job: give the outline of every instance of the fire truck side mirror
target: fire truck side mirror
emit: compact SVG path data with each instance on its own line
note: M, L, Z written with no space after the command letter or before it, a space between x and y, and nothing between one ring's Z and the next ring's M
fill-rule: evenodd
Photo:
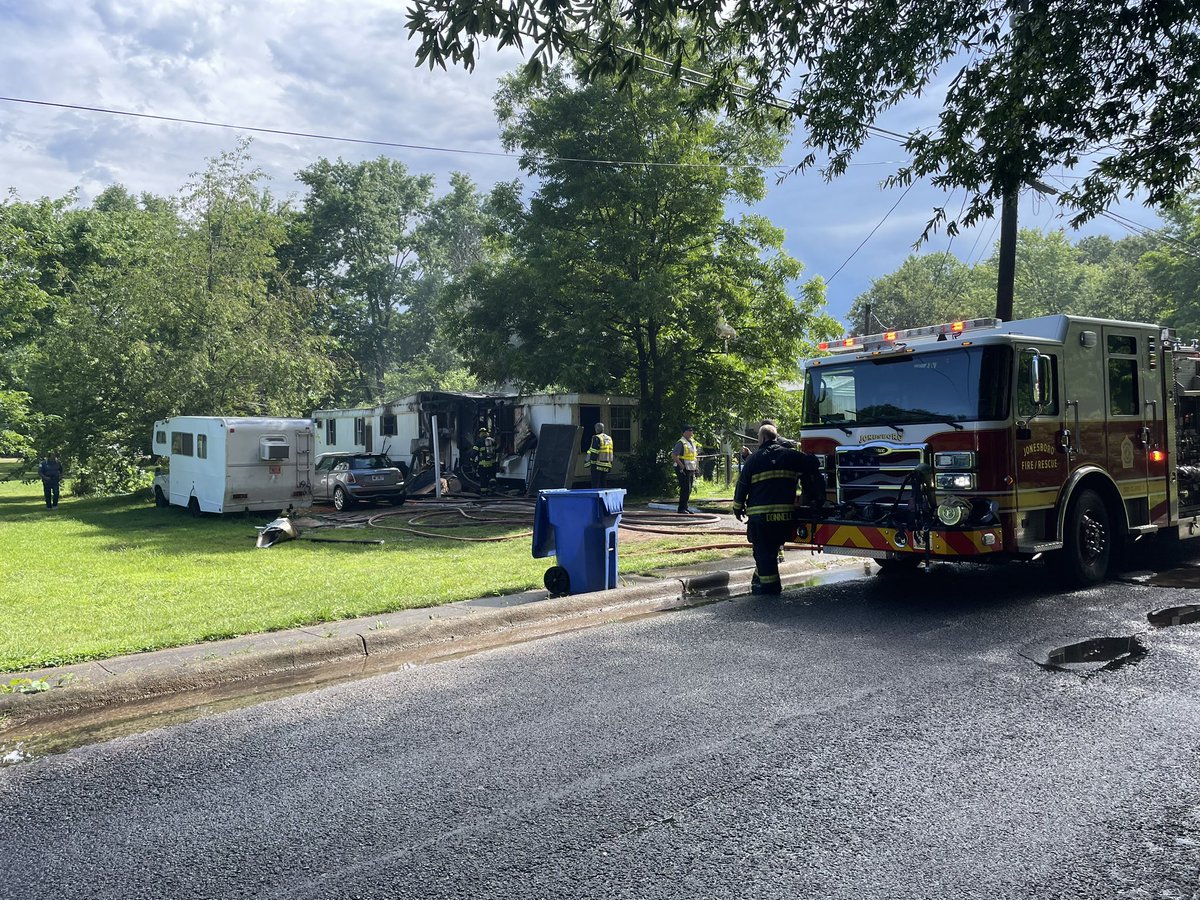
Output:
M1039 353L1036 348L1029 348L1023 353L1029 356L1029 383L1021 385L1021 389L1029 391L1028 395L1035 409L1040 412L1042 408L1049 404L1051 397L1051 389L1050 380L1052 372L1051 361L1049 357Z

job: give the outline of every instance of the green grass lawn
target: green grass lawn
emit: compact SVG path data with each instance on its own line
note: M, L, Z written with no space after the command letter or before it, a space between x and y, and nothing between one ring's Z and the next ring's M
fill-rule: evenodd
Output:
M374 529L338 532L339 537L385 539L383 547L292 541L263 551L254 547L255 524L264 524L270 517L190 517L182 508L155 509L147 496L77 499L64 494L58 510L45 509L39 484L0 480L0 671L20 671L169 647L541 587L543 574L554 560L532 559L528 537L499 543L466 543ZM621 543L620 568L625 575L722 555L722 550L672 555L665 550L720 540L716 538L658 536ZM0 461L1 480L13 466Z

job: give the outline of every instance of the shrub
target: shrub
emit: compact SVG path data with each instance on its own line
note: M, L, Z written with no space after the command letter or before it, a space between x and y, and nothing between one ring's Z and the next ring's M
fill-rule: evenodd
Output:
M625 486L631 494L643 496L671 496L678 492L675 480L672 476L669 455L655 447L644 443L638 445L632 453L622 457L625 473Z

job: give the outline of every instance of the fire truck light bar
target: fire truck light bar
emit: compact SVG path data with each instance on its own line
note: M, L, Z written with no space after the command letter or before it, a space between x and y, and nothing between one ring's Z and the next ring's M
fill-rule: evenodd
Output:
M823 351L844 352L859 350L877 350L891 347L897 349L906 342L916 339L944 339L948 336L957 336L965 332L998 327L1002 322L998 318L979 318L935 325L886 332L862 337L850 337L834 342L825 341L818 344L818 348Z

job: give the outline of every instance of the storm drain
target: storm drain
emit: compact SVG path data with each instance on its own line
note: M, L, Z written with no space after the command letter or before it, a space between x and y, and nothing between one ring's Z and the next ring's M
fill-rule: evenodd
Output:
M1148 613L1147 618L1149 623L1157 627L1166 627L1200 622L1200 605L1196 604L1185 605L1166 608Z
M1034 661L1045 668L1090 675L1100 671L1113 670L1140 659L1149 650L1137 636L1096 638L1049 650L1042 659Z

